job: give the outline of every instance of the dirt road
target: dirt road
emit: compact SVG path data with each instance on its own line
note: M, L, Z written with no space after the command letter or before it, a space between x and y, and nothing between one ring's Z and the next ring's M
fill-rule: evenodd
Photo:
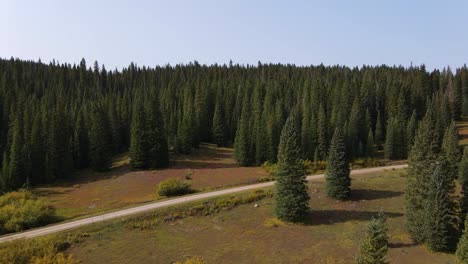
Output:
M39 228L0 237L0 243L25 238L32 238L55 233L91 224L132 215L150 211L156 209L160 208L213 197L266 187L274 185L274 182L264 182L266 183L261 183L210 192L195 194L164 201L155 202L148 204L105 214L73 221ZM402 165L397 165L382 167L378 167L352 170L350 175L371 173L386 170L407 168L406 164ZM307 180L311 180L323 178L325 174L319 174L317 175L311 175L307 177Z

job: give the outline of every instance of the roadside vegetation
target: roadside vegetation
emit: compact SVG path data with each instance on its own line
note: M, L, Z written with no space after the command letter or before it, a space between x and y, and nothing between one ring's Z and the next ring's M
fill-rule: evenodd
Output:
M182 180L175 178L170 178L160 182L157 187L157 194L160 196L164 196L168 197L182 195L192 193L195 191L190 188L190 182L186 180Z
M58 220L53 209L47 203L45 199L39 198L27 190L19 190L21 191L11 192L0 196L0 234L22 231L23 230L48 224Z

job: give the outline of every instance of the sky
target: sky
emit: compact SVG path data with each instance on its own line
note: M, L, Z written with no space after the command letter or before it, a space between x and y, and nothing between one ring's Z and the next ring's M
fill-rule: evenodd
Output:
M238 64L277 63L289 63L299 65L315 65L319 64L355 66L384 64L405 66L425 64L428 69L463 66L468 61L468 1L396 0L301 1L297 0L279 1L269 0L186 0L145 1L107 0L10 0L0 0L0 57L5 58L11 57L48 62L54 59L62 63L78 63L84 57L90 66L96 60L110 69L126 67L131 62L152 67L158 65L188 63L195 60L202 64L227 64L231 60Z

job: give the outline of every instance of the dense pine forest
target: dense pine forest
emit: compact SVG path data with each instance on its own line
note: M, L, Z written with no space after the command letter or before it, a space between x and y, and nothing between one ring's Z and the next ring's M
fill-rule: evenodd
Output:
M406 159L415 138L419 122L429 111L434 134L434 142L440 149L446 128L468 110L468 68L427 71L424 66L407 68L386 66L353 68L338 66L302 66L275 64L241 65L201 65L196 62L186 65L147 67L139 67L133 63L121 70L109 70L95 62L92 67L83 60L77 65L11 60L0 60L0 120L1 190L6 191L25 186L51 182L69 177L73 171L90 167L97 171L109 170L113 154L130 151L132 169L162 168L169 165L169 153L188 154L202 142L211 142L221 146L233 146L238 163L245 166L258 165L266 161L277 162L281 131L288 117L294 117L301 147L301 159L326 160L334 131L339 128L345 141L348 159L374 157L379 150L384 150L385 159Z

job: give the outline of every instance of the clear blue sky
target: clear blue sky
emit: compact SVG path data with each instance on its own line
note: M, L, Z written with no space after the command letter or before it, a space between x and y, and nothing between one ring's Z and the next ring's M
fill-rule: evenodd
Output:
M231 58L236 63L278 62L302 65L316 64L358 66L363 64L416 65L424 63L429 68L449 66L454 67L461 66L468 61L468 1L377 0L315 1L195 0L190 1L168 0L163 1L45 0L38 1L0 0L0 57L7 58L12 57L48 61L55 59L61 62L78 63L83 56L90 65L96 60L110 68L126 66L132 61L142 66L184 63L196 60L202 63L228 63Z

